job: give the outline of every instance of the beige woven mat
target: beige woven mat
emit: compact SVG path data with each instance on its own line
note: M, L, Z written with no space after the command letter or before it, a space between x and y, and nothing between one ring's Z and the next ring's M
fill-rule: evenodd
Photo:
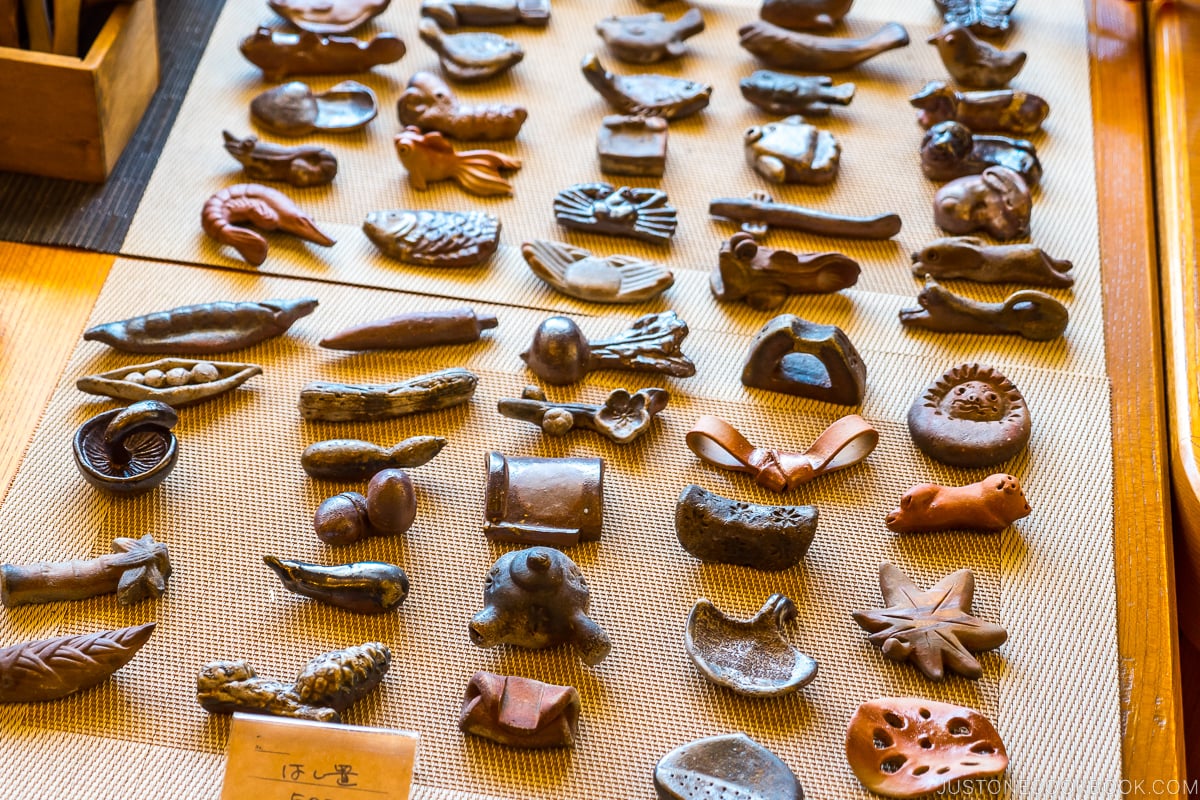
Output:
M906 98L930 79L947 77L934 47L923 42L940 24L930 0L857 0L847 26L849 34L868 35L889 19L905 23L913 43L836 77L858 85L855 101L818 124L833 131L844 146L840 177L831 188L771 187L744 162L742 131L775 118L743 100L737 82L760 66L737 43L736 29L756 16L757 2L700 3L708 30L688 41L692 53L681 60L641 69L709 81L715 86L711 106L697 116L671 124L667 173L661 181L632 180L636 184L663 188L679 211L679 232L671 248L569 232L555 224L551 207L556 192L577 182L622 179L600 175L595 153L596 130L609 108L578 72L582 55L595 50L608 67L624 74L640 70L609 58L592 27L605 14L644 12L634 0L556 2L547 29L505 29L526 48L526 59L503 78L473 87L453 87L464 102L517 102L529 108L530 117L516 142L484 144L521 158L525 166L514 175L514 198L478 199L445 182L421 193L410 187L391 140L399 128L394 105L410 74L419 69L438 71L437 58L417 37L414 2L392 4L378 26L401 35L410 48L404 60L357 77L377 91L381 115L361 134L307 137L336 151L341 169L333 186L302 190L284 187L339 243L328 250L284 236L271 236L271 253L260 271L467 298L577 311L598 308L554 293L533 276L515 248L529 238L559 239L602 253L626 253L663 260L680 278L663 300L694 327L724 327L732 311L712 303L706 283L719 246L736 228L707 216L709 200L768 188L778 199L851 214L901 213L905 229L893 242L857 243L776 231L770 244L807 250L841 249L864 264L858 290L913 297L920 286L909 275L909 254L940 234L932 223L933 186L919 171L920 129ZM1029 64L1014 84L1047 98L1053 109L1044 134L1035 138L1047 173L1035 207L1032 239L1053 255L1074 260L1078 282L1071 303L1074 317L1066 344L1028 348L989 344L978 356L1103 374L1104 366L1100 326L1100 288L1085 15L1080 1L1022 3L1008 45L1029 51ZM261 3L245 1L227 4L121 252L167 260L250 268L203 235L198 224L199 209L209 194L245 178L221 146L222 127L243 136L254 129L247 112L251 98L271 85L237 51L237 42L272 15ZM359 229L367 212L387 208L488 209L502 218L504 249L487 266L464 271L440 271L403 265L380 255ZM960 285L954 288L981 299L1000 300L1012 288ZM341 78L317 78L309 82L321 91ZM808 300L794 298L786 308L804 313ZM685 6L664 6L673 19Z
M73 389L76 377L134 361L95 343L82 343L72 358L0 514L0 559L11 562L95 556L108 550L112 537L150 532L170 545L175 571L166 598L123 610L112 598L16 609L0 615L0 642L158 620L159 628L145 649L109 683L57 703L0 708L0 764L47 778L46 787L92 786L96 798L216 797L227 722L206 715L194 702L194 672L210 659L247 658L264 674L287 678L317 652L377 638L392 646L395 664L380 690L350 710L350 722L416 730L423 735L416 797L650 798L652 765L665 751L696 737L742 729L786 759L813 797L863 797L840 752L846 722L858 703L882 695L918 695L975 706L995 720L1013 758L1009 778L1040 798L1085 780L1116 787L1120 753L1111 535L1111 468L1107 381L1103 377L1003 364L1034 410L1030 451L1007 466L1025 485L1035 513L1000 535L894 536L881 520L914 482L964 483L985 475L942 467L915 451L902 421L910 400L948 364L945 356L897 352L871 330L896 309L882 304L850 316L832 300L812 315L842 322L869 365L865 414L881 431L881 445L864 465L816 481L782 498L701 464L684 446L684 434L700 413L719 413L757 442L803 448L842 412L828 405L743 388L737 378L753 330L693 332L683 348L699 363L696 378L665 381L674 396L653 431L626 448L585 432L557 440L496 414L495 404L528 382L518 355L544 311L475 304L498 315L501 325L476 344L403 354L339 354L315 346L320 337L357 321L418 309L452 307L454 300L119 259L94 309L93 323L186 303L316 295L322 305L286 335L237 355L266 369L242 389L180 414L180 464L162 488L139 498L113 499L86 486L71 465L70 437L77 424L106 407ZM612 635L613 654L597 668L583 667L568 651L477 650L468 640L465 624L481 604L482 576L502 550L481 536L485 451L530 455L597 454L607 461L604 541L571 550L593 587L593 615ZM851 620L850 611L879 605L876 569L884 558L895 561L925 586L958 567L971 567L978 577L977 614L1006 625L1011 641L982 657L984 679L929 683L911 667L886 661ZM300 469L298 454L312 440L349 435L386 443L415 434L444 434L451 442L436 460L414 471L421 511L407 535L334 550L317 542L310 513L324 496L353 487L313 482ZM751 701L705 683L682 650L682 627L694 599L704 595L731 613L748 616L774 591L794 598L800 615L788 636L821 664L816 682L789 698ZM674 499L690 481L745 501L815 503L822 514L815 544L800 566L779 574L697 563L678 546L673 529ZM581 737L574 751L521 752L460 735L455 724L461 691L478 668L577 686L584 700ZM470 405L382 423L341 425L302 423L295 408L300 387L311 378L385 382L461 363L482 376ZM396 614L358 617L287 594L260 561L264 552L329 563L369 558L393 561L409 571L413 593ZM609 387L655 385L649 377L605 372L551 396L597 401ZM629 319L615 314L583 321L588 334L612 333ZM127 781L115 765L142 764L140 782Z

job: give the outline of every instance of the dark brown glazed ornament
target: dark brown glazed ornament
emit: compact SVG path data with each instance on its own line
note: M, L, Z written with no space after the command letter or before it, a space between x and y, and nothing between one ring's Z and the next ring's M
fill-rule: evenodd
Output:
M538 425L547 435L561 436L572 430L592 430L619 444L631 442L643 434L649 427L654 417L667 406L670 396L666 390L655 388L639 390L632 394L624 389L613 390L602 406L579 403L550 403L541 389L535 386L526 386L520 399L505 398L498 402L498 411L502 416Z
M685 40L703 31L705 26L702 14L695 8L691 8L674 22L667 22L663 14L655 12L630 16L612 16L602 19L596 26L596 32L605 41L614 57L623 62L639 64L649 64L680 57L687 51Z
M203 232L217 243L232 246L246 262L254 266L260 266L267 257L269 245L267 239L254 228L269 231L280 231L322 246L332 246L336 242L319 229L310 217L281 192L258 184L238 184L218 191L206 202L200 215Z
M199 704L209 713L226 714L237 712L271 715L326 722L339 722L347 708L379 685L391 664L391 652L384 643L370 642L364 644L322 654L309 662L291 684L260 677L247 661L218 661L205 665L197 676L197 696Z
M572 319L560 316L552 317L544 321L535 332L532 346L520 356L537 376L551 385L563 385L576 382L590 371L604 369L652 372L679 377L692 377L695 373L695 365L681 351L681 346L689 331L687 325L672 310L640 317L626 330L609 339L588 341Z
M1046 293L1035 290L1023 290L1013 293L999 303L986 303L959 296L943 288L931 277L927 276L925 286L917 298L918 308L902 309L899 313L900 322L905 326L940 332L957 332L996 335L1018 335L1034 341L1048 341L1062 337L1068 324L1069 312L1063 304Z
M934 4L942 14L946 24L963 26L980 35L995 36L1005 33L1009 29L1011 22L1010 15L1018 0L934 0Z
M314 145L304 145L289 147L262 142L252 135L241 139L224 130L224 146L227 152L240 163L247 178L256 181L282 181L297 187L317 186L330 183L337 174L337 160L333 153L322 147Z
M713 86L689 80L651 73L631 75L617 75L605 69L596 55L588 53L583 59L581 69L586 81L616 110L625 115L658 116L668 120L682 119L698 112L708 106Z
M551 9L549 0L421 0L420 15L436 20L443 29L452 30L462 25L484 27L521 24L533 27L545 27L549 21Z
M677 537L683 549L703 562L733 564L765 571L782 571L795 566L807 552L814 538L818 522L818 509L814 506L773 506L730 500L693 484L684 488L677 501L675 523Z
M830 293L855 285L861 271L858 263L839 253L807 253L798 255L789 251L773 249L757 244L753 236L739 231L721 246L718 268L710 275L710 288L717 299L724 302L742 301L756 310L772 310L779 307L792 294Z
M380 14L389 6L391 0L267 0L271 9L298 28L320 34L336 34L347 33L364 24Z
M512 194L512 186L501 174L501 170L518 170L521 164L520 160L492 150L473 150L457 152L440 132L423 133L416 126L408 126L394 138L397 155L408 173L409 183L415 188L422 191L428 188L429 183L445 180L453 180L469 193L481 196L500 196Z
M492 256L498 247L501 222L495 215L478 211L398 210L370 211L363 224L363 230L374 245L387 256L413 265L455 268L477 266Z
M505 644L532 649L543 649L570 643L585 664L595 667L608 655L612 645L605 631L587 615L590 594L587 582L576 564L561 551L543 546L504 553L491 567L485 580L483 609L474 616L468 627L470 639L477 647L490 648Z
M438 131L451 138L463 140L508 140L517 136L528 115L526 108L504 104L473 105L461 103L443 80L429 72L419 71L410 76L406 89L397 102L398 119L404 126L415 126L425 131Z
M172 572L167 546L147 534L138 539L118 536L113 542L113 552L94 559L62 562L40 562L28 565L0 564L0 603L9 608L25 605L84 599L104 594L116 593L120 605L133 605L146 599L160 599L165 592L167 580Z
M742 732L696 740L675 749L662 758L655 767L654 782L659 800L694 800L698 798L717 800L803 800L804 794L801 785L788 766L773 753Z
M977 174L992 166L1005 167L1021 175L1027 185L1036 186L1042 176L1042 168L1033 144L1027 140L1018 140L1002 136L978 135L959 122L948 121L937 124L926 132L921 145L921 157L922 169L926 177L935 181L947 181L967 175Z
M706 598L698 600L689 615L685 631L685 647L690 657L705 678L714 684L727 687L739 694L755 697L777 697L792 693L812 682L817 674L817 662L791 645L783 635L783 626L796 618L796 607L790 599L780 594L770 596L757 615L745 620L728 617Z
M1027 406L1017 387L995 368L977 363L966 363L952 368L925 389L910 408L907 419L912 440L925 454L943 463L968 468L984 467L1000 463L1020 453L1027 445L1031 432L1031 420Z
M915 697L882 698L862 704L850 719L845 746L848 761L857 778L870 791L891 798L916 798L942 794L948 786L978 785L1003 773L1008 766L1008 757L1003 743L991 722L972 709Z
M630 256L617 255L598 257L586 250L559 242L543 240L522 243L521 252L530 269L541 279L554 289L566 295L591 302L608 303L634 303L643 302L657 296L674 284L674 274L659 264Z
M396 608L406 599L409 589L409 579L401 568L390 563L371 561L326 566L268 556L263 557L264 563L275 572L286 589L322 603L360 614L381 614Z
M68 636L16 644L0 649L0 704L41 702L59 699L101 683L133 658L154 632L156 624L152 622L144 625L75 636Z
M323 36L305 30L297 34L277 31L261 25L254 34L242 40L239 48L248 61L261 69L265 80L277 81L291 75L321 75L365 72L376 66L400 61L406 51L404 43L392 33L379 33L368 42L345 36Z
M246 348L285 333L295 321L313 312L319 303L316 299L307 297L290 300L270 300L258 302L218 302L185 306L92 327L84 332L83 340L102 342L118 350L135 353L169 353L175 355L195 355L226 352Z
M1027 92L1004 89L988 91L958 92L942 81L932 81L910 99L910 104L919 110L918 121L925 129L946 121L958 121L973 131L1032 135L1040 130L1049 113L1049 105L1043 98Z
M975 37L969 29L957 24L949 24L926 41L935 45L946 69L958 84L969 89L1002 89L1023 69L1027 57L1025 51L1007 51L1001 50Z
M741 27L738 32L741 46L772 68L821 73L848 70L880 54L909 44L908 32L898 23L888 23L872 36L862 39L838 38L794 32L765 21L755 21Z
M429 17L422 17L419 24L419 34L421 39L438 54L443 69L451 80L462 83L474 83L484 81L504 73L523 60L524 52L518 43L494 33L477 32L446 34L436 21Z
M739 85L743 97L752 104L774 114L800 114L806 116L825 116L830 113L832 105L848 106L852 101L857 87L852 82L835 85L829 76L796 76L768 70L757 70L748 77L741 80Z
M970 530L999 531L1031 513L1031 509L1016 478L1011 475L996 473L979 482L959 487L950 487L930 483L920 484L911 488L902 496L899 506L886 517L887 528L897 533L930 532L953 530Z
M656 117L610 115L604 118L599 129L597 148L601 171L608 174L631 175L645 177L661 177L665 170L667 151L668 125L665 119Z
M765 237L771 227L799 230L814 235L860 239L889 239L898 234L903 226L900 217L895 213L869 217L851 217L831 214L795 205L774 202L770 194L762 191L754 191L746 198L717 198L710 202L709 215L739 222L743 231L759 239Z
M325 544L338 545L350 544L375 536L395 536L405 533L415 520L417 503L411 479L403 469L383 469L371 477L365 497L357 492L346 492L331 497L322 502L314 514L314 532Z
M805 122L803 117L796 115L777 122L748 128L744 134L744 145L747 162L762 176L775 184L796 183L811 185L823 185L832 182L837 176L841 149L839 144L830 132L819 129Z
M486 507L484 533L490 541L563 548L583 542L600 540L603 524L603 491L604 461L599 458L547 458L509 457L493 450L487 457Z
M934 198L934 220L947 233L962 235L982 230L1003 242L1028 235L1032 208L1030 189L1020 174L1003 167L988 167L979 175L969 175L949 182L939 189Z
M1028 243L1011 245L993 245L974 237L952 237L936 240L912 255L914 277L930 276L941 279L962 279L985 283L1021 283L1061 288L1073 286L1074 278L1068 273L1074 267L1070 261L1052 258L1040 248Z
M133 402L144 400L158 400L176 408L192 405L218 396L238 387L251 378L262 373L262 368L255 364L187 359L165 358L153 362L133 365L77 379L76 386L80 391Z
M337 422L348 421L376 421L410 414L447 408L469 401L473 395L479 378L470 371L460 368L449 368L415 378L390 384L345 384L322 382L310 382L301 391L299 406L303 419Z
M488 314L477 315L472 308L458 308L449 310L413 312L352 327L322 339L319 344L327 349L360 351L379 350L408 350L480 341L482 331L497 327L498 321L494 315Z
M861 416L849 415L834 422L817 438L809 449L802 453L755 447L737 429L721 418L705 414L699 418L686 436L687 445L702 461L719 468L753 475L756 484L775 492L790 491L818 477L856 465L873 452L878 443L878 432Z
M982 667L971 653L996 649L1008 639L1003 627L970 615L975 583L972 571L964 569L948 575L927 591L920 591L896 565L886 562L880 566L880 588L886 608L853 612L854 620L868 633L870 642L881 648L885 656L896 661L910 661L930 680L941 681L948 670L973 680L982 678Z
M531 749L574 746L577 736L581 704L578 692L574 687L553 685L517 676L504 676L479 670L472 677L465 692L459 719L459 728L465 733L483 737L507 746Z
M853 4L853 0L764 0L760 12L761 18L775 25L794 30L815 30L823 32L831 31L846 15Z
M746 386L789 394L842 405L856 405L862 402L866 386L866 366L846 334L835 326L812 323L794 315L779 316L768 322L755 338L743 369L742 382Z
M669 204L667 194L659 190L624 186L618 189L607 183L584 183L574 185L559 192L554 199L553 205L556 221L564 227L585 232L617 236L626 236L654 244L668 245L677 227L676 209Z
M301 457L302 468L309 476L317 479L342 482L368 480L380 470L418 467L428 462L438 455L447 442L446 438L434 436L418 436L408 438L390 447L385 447L361 440L341 439L319 441L307 447Z
M313 132L332 133L347 133L362 129L378 115L378 104L373 91L368 87L355 81L344 81L317 95L305 82L293 81L263 92L251 100L251 115L255 122L267 130L283 136L302 136Z
M116 494L133 495L145 493L160 485L174 469L178 456L178 442L171 430L179 421L175 409L157 400L144 400L123 408L104 412L83 423L72 438L75 464L87 482L97 489Z

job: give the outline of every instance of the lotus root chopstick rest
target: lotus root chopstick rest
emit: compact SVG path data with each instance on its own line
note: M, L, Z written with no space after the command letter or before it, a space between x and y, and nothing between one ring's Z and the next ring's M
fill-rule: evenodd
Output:
M395 137L395 147L399 158L407 171L411 185L421 191L427 189L429 183L445 180L453 180L469 193L481 196L512 195L512 186L501 174L502 170L518 170L521 165L520 160L492 150L473 150L456 152L441 133L434 131L423 134L419 128L409 126Z
M292 684L259 677L254 668L246 661L216 661L203 666L197 677L197 696L199 704L208 712L218 714L241 712L338 723L347 708L379 685L391 664L391 652L384 643L369 642L364 644L322 654L308 662Z
M833 79L827 76L798 76L767 70L757 70L748 77L741 80L739 86L741 93L746 100L770 113L789 115L799 114L808 117L829 115L833 105L847 106L852 102L856 89L853 83L834 84Z
M964 569L945 577L927 591L921 591L896 565L886 562L880 566L879 577L885 608L852 612L854 619L863 630L868 632L871 643L881 648L885 656L896 661L909 661L931 680L941 681L947 670L973 680L982 678L982 667L971 653L996 649L1008 639L1004 627L970 615L976 581L971 571Z
M926 177L934 181L947 181L964 176L982 173L988 167L997 166L1004 167L1018 173L1029 187L1037 186L1042 175L1042 167L1033 144L1027 140L1020 140L998 135L977 135L960 122L951 120L936 124L925 133L921 146L922 169Z
M254 266L259 266L265 261L268 253L268 241L254 227L267 231L280 231L322 246L332 246L336 242L320 230L312 220L282 192L257 184L238 184L219 191L206 202L201 212L201 222L204 233L219 244L232 246L244 260Z
M853 0L764 0L760 12L761 18L773 24L793 30L816 30L825 32L830 31L845 17L853 4Z
M817 662L790 645L782 634L783 625L796 617L796 607L789 598L775 593L755 616L747 620L731 618L706 599L698 600L688 617L685 635L685 646L690 657L707 680L743 695L758 697L776 697L792 693L812 682L817 673Z
M891 213L869 217L853 217L827 213L796 205L774 202L770 194L762 191L755 191L745 198L721 197L711 201L709 207L710 215L740 223L742 231L759 239L764 238L772 227L793 229L820 236L878 240L892 238L900 232L903 222L897 214Z
M848 415L831 424L805 453L789 452L755 447L734 427L719 417L705 415L700 417L686 437L687 446L702 460L716 467L752 475L758 485L776 492L790 491L822 475L850 467L861 462L875 449L879 437L877 431L859 415Z
M1016 386L995 368L974 363L955 366L928 386L909 409L908 426L914 442L925 454L943 463L968 468L985 467L1003 462L1024 450L1032 432L1030 414L1024 399Z
M363 224L363 230L372 243L384 254L405 263L426 266L455 268L476 266L489 259L498 247L501 222L495 215L477 211L399 210L369 212Z
M581 70L588 83L618 112L629 115L656 116L669 120L682 119L699 112L708 106L713 89L711 85L660 74L617 75L605 69L595 54L588 53L583 59Z
M1017 478L998 472L976 483L958 487L951 487L930 483L916 485L904 493L897 508L886 517L886 524L889 530L900 533L957 530L999 531L1032 512Z
M946 69L958 84L973 89L1001 89L1025 66L1027 56L1024 51L1007 51L1001 50L979 39L967 28L955 23L949 23L940 32L927 39L928 43L935 45Z
M718 266L710 276L710 287L716 299L726 302L742 301L756 310L775 310L792 294L830 293L855 285L862 270L857 262L839 253L810 253L796 254L789 251L761 246L749 233L737 232L721 246L718 258Z
M484 27L521 24L533 27L544 27L550 22L550 0L421 0L420 15L435 19L444 29L451 30L463 25Z
M27 565L0 564L0 603L9 608L24 605L83 599L103 594L116 593L120 605L133 605L145 599L158 599L165 593L167 580L172 573L167 546L147 534L138 539L119 537L113 541L113 553L85 561L43 562Z
M386 10L392 0L267 0L271 9L298 28L320 34L347 33L366 23Z
M355 81L344 81L321 93L314 93L309 85L298 81L293 81L265 91L251 100L250 113L257 124L274 133L285 136L303 136L314 132L335 133L347 133L361 130L378 115L378 101L372 89Z
M564 548L582 542L600 540L603 525L603 493L604 463L602 459L581 457L565 458L507 457L493 450L487 457L486 516L485 535L491 541Z
M909 45L908 32L898 23L888 23L873 35L862 39L853 39L794 32L762 20L741 26L738 31L741 46L769 66L779 69L824 73L850 69L881 53Z
M384 562L368 561L326 566L268 556L263 557L264 563L277 575L288 590L326 604L359 614L381 614L396 608L406 599L409 589L409 578L399 566Z
M522 255L532 271L549 286L566 295L591 302L612 303L638 303L651 299L672 286L675 280L673 273L658 263L630 256L614 255L605 257L595 256L589 251L559 242L536 239L521 245Z
M447 442L445 438L433 436L418 436L408 438L390 447L385 447L361 440L341 439L319 441L307 447L301 457L303 469L311 478L333 481L351 481L368 480L380 470L418 467L428 462L438 455Z
M836 326L813 323L794 315L784 314L767 323L755 338L743 368L742 381L745 386L790 394L842 405L856 405L862 402L866 386L866 366L846 334Z
M1068 274L1073 266L1071 261L1052 258L1042 249L1031 244L993 245L979 238L963 236L938 239L912 255L914 277L931 276L938 279L960 279L986 283L1019 283L1060 288L1071 287L1075 279Z
M17 644L0 649L0 704L40 702L58 699L99 684L131 660L148 640L157 626L153 622L138 626L74 636L67 636Z
M1069 312L1063 304L1048 294L1035 290L1023 290L1013 293L999 303L979 302L957 295L943 288L931 276L926 276L925 287L917 297L918 307L899 310L900 323L907 327L943 332L958 332L991 335L1018 335L1033 341L1047 341L1059 338L1064 334L1069 320Z
M541 389L535 386L527 386L519 399L506 398L499 401L498 410L503 416L535 424L548 435L561 436L572 430L593 430L619 444L630 443L648 430L653 419L669 403L670 395L665 389L653 388L639 390L632 394L623 388L611 392L603 405L576 403L550 403Z
M663 14L656 12L622 17L614 16L606 17L596 24L596 31L617 59L626 63L648 64L680 57L687 51L685 40L703 31L706 25L699 9L691 8L675 21L667 22Z
M1018 0L933 0L935 4L941 12L946 25L960 25L982 35L995 36L1005 33L1010 28L1012 11Z
M501 140L516 138L529 113L525 108L504 104L491 104L479 105L462 103L456 98L448 85L434 74L419 70L410 77L406 89L397 103L399 121L406 126L415 126L425 131L438 131L451 138L463 140Z
M490 314L476 314L472 308L458 308L449 310L414 312L367 323L344 330L321 340L319 346L331 349L360 351L377 350L407 350L475 342L480 339L482 331L497 327L498 319Z
M590 666L598 665L608 655L611 646L607 633L588 616L589 590L587 582L576 564L560 551L542 546L505 553L494 563L485 579L484 607L469 623L468 631L472 642L483 649L506 644L532 649L542 649L570 643L583 662Z
M846 755L854 774L868 790L887 797L905 799L937 795L950 785L971 785L1002 774L1008 766L1008 757L1002 740L990 721L972 709L915 697L882 698L862 704L851 718L845 740Z
M459 728L465 733L483 737L510 747L529 748L574 747L577 736L581 704L578 692L574 687L553 685L517 676L504 676L479 670L470 679L464 696L459 719Z
M679 377L692 377L696 371L694 363L681 352L681 346L689 331L687 325L672 310L640 317L626 330L608 339L588 341L571 318L559 316L547 319L536 330L531 347L520 355L532 372L549 384L562 385L576 382L590 371L602 369L653 372Z
M960 235L982 230L999 240L1006 241L1028 235L1032 210L1032 200L1029 187L1021 175L1005 167L993 166L985 169L981 174L962 177L947 183L938 190L934 199L934 217L936 224L948 233Z
M523 60L524 51L517 42L493 33L475 32L446 34L435 19L426 16L421 18L418 31L421 39L438 54L442 68L452 80L463 83L481 82L504 73Z
M133 365L77 379L76 386L81 391L128 401L159 400L177 408L202 402L232 390L263 371L255 364L187 359L167 358L148 363Z
M749 127L744 134L744 148L747 161L762 177L776 184L793 183L811 185L823 185L832 182L837 176L840 161L841 147L832 134L807 123L802 116L796 115L777 122Z
M96 488L115 494L134 495L150 491L164 481L174 468L178 457L178 442L171 430L178 422L178 416L173 408L157 400L144 400L123 408L104 412L83 423L73 437L73 450L76 466L87 482Z
M787 765L773 753L742 732L697 740L680 746L663 757L654 768L654 783L659 800L696 800L700 798L716 800L803 800L804 792L797 778Z
M943 81L932 81L910 99L910 104L919 110L918 120L922 127L929 128L946 121L957 121L973 131L1029 135L1039 131L1049 112L1049 106L1045 100L1035 94L1007 89L978 92L959 92L951 88Z
M373 536L395 536L405 533L414 522L417 510L417 502L411 478L403 469L390 468L378 471L370 478L365 496L356 492L347 492L327 498L318 508L314 515L314 530L319 539L328 544L338 545L354 543Z
M813 506L773 506L734 501L713 493L693 484L684 488L677 502L675 522L677 536L682 548L703 562L735 564L766 571L781 571L795 566L811 546L817 528L818 510Z
M383 420L414 413L443 409L468 402L474 394L478 379L474 373L461 368L451 368L408 380L385 385L314 382L307 384L301 391L299 406L302 418L335 422Z
M224 146L227 152L242 165L246 177L254 181L282 181L297 187L317 186L331 183L337 173L338 163L333 153L322 147L315 145L283 146L261 141L253 135L241 139L224 130Z
M163 353L179 356L186 356L228 352L249 347L284 333L299 319L312 313L319 303L316 299L307 297L290 300L268 300L260 302L214 302L180 307L92 327L84 332L83 340L99 341L119 350L135 353Z
M654 244L668 245L677 227L677 210L670 205L666 193L655 189L628 187L617 188L607 183L576 184L559 192L552 203L556 220L563 227L584 232L618 236L626 236Z
M280 80L290 75L315 75L365 72L376 66L396 62L404 56L406 51L404 43L392 33L379 33L369 41L361 41L354 37L330 35L325 36L306 31L297 34L277 31L261 25L254 34L242 40L239 48L248 61L263 70L264 78L271 81Z

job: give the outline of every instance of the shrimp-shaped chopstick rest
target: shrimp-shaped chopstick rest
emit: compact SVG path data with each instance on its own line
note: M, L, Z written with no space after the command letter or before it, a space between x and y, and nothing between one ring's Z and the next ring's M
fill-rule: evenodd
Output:
M519 169L522 164L519 160L491 150L475 150L456 152L444 136L438 132L423 133L416 126L409 126L395 136L395 146L400 160L408 172L410 182L417 190L425 190L429 183L453 178L465 191L482 196L512 195L512 186L498 171Z
M244 260L256 267L264 262L268 252L268 241L259 233L246 225L252 225L266 231L279 230L323 246L331 246L336 242L318 229L313 221L282 192L259 184L238 184L217 192L204 205L201 216L202 228L207 235L219 243L233 246Z

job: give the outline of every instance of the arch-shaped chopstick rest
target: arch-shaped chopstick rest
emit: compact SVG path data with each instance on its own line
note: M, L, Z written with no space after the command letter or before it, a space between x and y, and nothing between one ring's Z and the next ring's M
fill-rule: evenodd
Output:
M734 426L716 416L706 415L700 418L686 437L689 448L702 460L716 467L751 474L760 486L778 492L790 490L819 476L852 466L863 460L876 448L879 433L860 415L848 415L831 424L804 454L754 447Z

